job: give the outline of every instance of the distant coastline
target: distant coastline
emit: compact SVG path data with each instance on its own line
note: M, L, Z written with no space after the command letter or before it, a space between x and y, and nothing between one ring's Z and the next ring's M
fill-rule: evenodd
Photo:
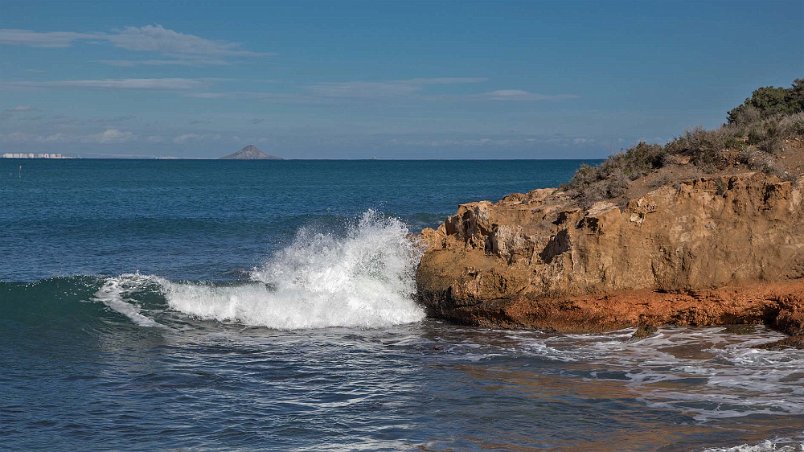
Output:
M0 158L9 159L68 159L73 158L60 153L4 153L0 154Z

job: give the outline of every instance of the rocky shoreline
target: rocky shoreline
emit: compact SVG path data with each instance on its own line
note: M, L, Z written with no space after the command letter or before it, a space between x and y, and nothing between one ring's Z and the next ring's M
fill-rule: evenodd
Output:
M663 145L640 143L594 167L583 165L565 186L509 195L497 202L481 201L464 204L437 229L424 229L420 236L425 250L416 273L418 299L430 316L471 325L508 328L531 328L567 332L583 332L638 327L637 335L644 335L661 325L707 326L762 323L792 336L777 346L802 346L804 337L804 79L796 79L790 88L762 87L729 113L727 123L715 130L693 129Z
M762 323L791 335L804 335L804 212L801 207L804 178L786 180L760 172L734 172L666 184L633 199L599 201L585 210L561 189L542 189L508 196L496 203L482 201L463 205L437 229L425 229L420 237L427 247L417 272L418 297L430 316L460 323L489 327L542 329L566 332L588 332L639 326L680 325L703 326Z

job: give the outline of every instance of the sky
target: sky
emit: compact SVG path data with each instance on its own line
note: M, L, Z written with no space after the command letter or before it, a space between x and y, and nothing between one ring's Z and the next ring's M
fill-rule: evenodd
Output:
M695 126L716 127L724 121L726 112L762 85L787 86L804 75L804 1L788 1L389 1L60 1L0 0L0 152L58 152L85 157L147 157L216 158L250 144L285 158L321 159L360 158L397 159L602 158L643 140L662 143Z

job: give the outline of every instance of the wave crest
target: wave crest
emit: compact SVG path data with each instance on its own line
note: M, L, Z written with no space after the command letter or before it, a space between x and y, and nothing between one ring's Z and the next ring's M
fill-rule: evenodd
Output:
M263 265L250 273L252 283L235 286L218 286L160 281L168 304L171 308L199 318L239 322L244 324L282 329L335 327L379 327L421 321L425 312L412 300L415 289L414 273L421 255L419 247L410 239L407 227L398 219L381 217L375 211L368 211L340 237L327 233L315 233L303 228L297 234L292 244L277 253Z
M124 315L139 326L150 327L162 326L160 324L143 314L142 314L140 306L125 300L132 294L141 290L149 284L159 283L159 279L153 277L137 274L124 274L119 276L106 279L103 284L94 295L94 299L101 302L114 311Z

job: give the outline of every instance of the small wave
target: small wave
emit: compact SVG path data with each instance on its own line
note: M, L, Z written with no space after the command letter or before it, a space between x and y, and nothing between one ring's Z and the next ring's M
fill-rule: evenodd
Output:
M373 211L367 211L356 224L349 226L344 237L301 229L292 244L276 254L262 266L253 270L250 277L253 282L234 286L225 286L159 281L170 308L203 319L238 322L243 324L281 329L297 329L331 327L379 327L421 321L425 314L412 298L415 289L414 274L421 253L417 245L411 241L407 227L397 219L381 217Z
M124 274L117 277L108 278L94 295L94 299L101 302L111 309L127 317L139 326L148 327L152 327L163 326L152 319L142 314L140 307L135 304L124 299L133 292L142 290L145 285L158 282L158 278L137 274Z
M559 335L530 331L499 332L495 331L474 332L473 343L463 343L446 349L460 360L493 359L500 355L523 354L569 365L580 377L621 382L638 396L649 407L683 412L699 422L759 415L804 416L804 355L795 349L774 351L757 348L762 344L784 337L779 333L758 326L753 333L736 335L727 333L721 328L662 328L654 336L639 340L632 340L634 328L602 334L575 334Z
M774 415L804 415L804 389L801 385L802 377L800 370L804 358L799 353L787 351L771 351L756 349L757 345L774 338L778 334L769 331L739 336L724 334L720 328L682 329L663 329L655 336L636 342L603 341L595 343L593 348L599 357L592 362L604 362L616 359L626 370L630 385L642 394L649 406L679 409L692 415L696 420L705 422L710 420L761 414Z

